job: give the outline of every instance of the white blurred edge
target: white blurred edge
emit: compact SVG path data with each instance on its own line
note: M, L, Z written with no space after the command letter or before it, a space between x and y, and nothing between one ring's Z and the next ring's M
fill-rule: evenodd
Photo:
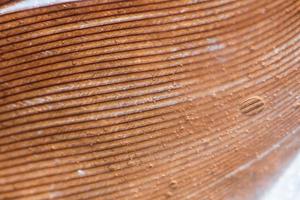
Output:
M33 8L42 7L50 5L62 3L66 2L79 1L77 0L23 0L19 2L10 6L0 9L0 14L5 14L22 10L32 9Z
M289 165L284 171L277 181L276 182L266 193L260 200L300 200L300 154L298 153L296 157Z

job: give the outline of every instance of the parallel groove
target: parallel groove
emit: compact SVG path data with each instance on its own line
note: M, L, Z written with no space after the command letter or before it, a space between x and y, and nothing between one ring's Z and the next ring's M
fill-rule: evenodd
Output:
M214 200L223 199L230 189L239 183L224 181L235 169L252 160L298 128L300 113L293 106L299 97L300 57L300 2L296 0L245 0L207 1L153 0L149 1L87 0L8 14L0 17L0 199L66 199L70 200L83 199L207 199L213 192ZM262 101L246 101L256 97Z
M225 11L224 13L224 10L225 9L220 9L225 6L223 4L222 7L220 7L220 6L211 8L212 10L211 12L216 12L214 13L210 13L210 15L208 14L202 13L204 14L198 16L203 18L206 17L213 15L216 15L214 14L218 13L218 11L214 11L213 9L219 8L218 9L220 13L221 14L228 12L229 11L230 11L229 9L228 11L226 10ZM6 67L12 66L12 65L16 64L20 64L34 60L41 59L39 58L33 59L31 58L33 60L26 60L22 62L19 62L23 60L22 59L14 60L12 61L16 61L19 63L14 63L11 65L7 65ZM5 61L4 63L10 60L11 58L3 60ZM198 10L196 11L200 11L202 10ZM53 57L52 54L51 57ZM233 4L232 2L231 4ZM234 9L230 9L232 10ZM4 57L3 55L2 57ZM6 55L5 57L7 57ZM15 58L14 56L13 58ZM27 57L29 58L31 57ZM221 11L223 12L220 12Z
M14 119L13 117L12 119Z
M177 30L184 30L184 29L177 29ZM159 33L159 32L152 32L152 33ZM182 22L187 20L184 20L180 22ZM95 42L95 40L92 40L93 42ZM111 37L112 39L113 37ZM51 49L53 49L52 47ZM174 30L176 30L174 29ZM178 23L177 23L178 24ZM149 27L148 28L149 28ZM123 29L124 30L124 29ZM160 32L161 32L161 31ZM128 35L127 35L128 36ZM134 36L134 35L133 36ZM75 42L75 41L74 41ZM91 42L91 41L90 42ZM64 44L65 45L65 44ZM69 45L68 45L69 46ZM66 46L65 46L66 47ZM40 51L39 52L40 52Z
M284 107L284 103L287 103L285 102L281 102L281 105L283 109L287 110L289 108ZM287 124L291 123L291 120L289 120L288 118L285 120ZM285 125L285 123L283 123L279 126L284 127ZM272 131L271 133L270 131L271 135L270 136L272 139L273 137L271 137L272 136ZM289 112L286 116L288 117L290 113ZM295 125L297 125L297 122L295 122ZM291 118L292 120L293 116L291 116ZM287 130L289 130L288 128ZM299 117L299 114L298 115Z
M10 23L31 17L37 18L39 16L43 15L43 16L48 14L50 15L56 12L58 12L58 18L63 16L69 13L66 11L71 11L79 9L77 8L82 8L81 12L85 9L92 6L96 6L99 5L104 6L108 4L117 4L117 6L121 6L118 4L121 0L99 0L93 1L87 0L89 1L80 2L80 5L78 5L78 2L73 2L69 4L63 4L50 6L43 8L34 9L30 10L30 9L25 12L20 11L13 13L9 13L2 16L1 15L0 24L7 23L11 22ZM15 26L19 26L21 25L17 23ZM63 11L64 12L59 12L59 11Z
M142 16L138 17L134 16L132 16L133 20L131 21L123 20L125 21L118 21L111 23L109 23L110 19L102 20L105 22L98 24L92 25L93 23L91 22L91 27L89 24L88 28L99 25L114 24L120 24L120 23L144 20L150 18L163 17L168 15L164 14L160 14L157 16L156 16L149 12L144 12L144 16L148 16L146 15L149 14L148 18L142 18ZM21 42L29 39L31 37L26 32L22 38L17 38L12 37L12 38L8 37L4 40L7 42L11 42L9 43L13 44L20 41ZM42 34L41 36L48 36L52 34L58 33L65 33L71 30L72 30L71 26L68 30L68 28L65 29L65 31L60 32L61 30L60 29L56 30L55 29L53 33L50 31L47 33ZM173 14L177 13L176 10L174 11L171 9L169 9L167 13L172 16ZM1 47L8 44L3 41L2 43L0 39L0 47ZM39 37L39 35L36 35L35 37L34 33L31 38L33 39L37 37ZM154 13L158 12L159 14L160 9L155 9L157 10L153 11ZM126 17L131 16L130 14L128 15L126 15ZM194 10L192 9L191 9L192 11ZM179 12L181 12L180 9ZM55 32L55 31L57 31L59 32ZM175 8L177 8L176 6ZM87 28L86 26L85 28ZM43 28L42 30L44 30ZM25 40L24 38L25 36ZM174 12L171 12L172 11ZM112 18L113 20L113 17ZM66 26L67 28L67 25ZM10 41L11 40L13 41Z
M19 68L20 68L20 67L19 66Z
M118 1L119 4L116 5L117 1L112 4L113 7L108 9L104 9L103 10L104 6L100 4L99 10L97 10L97 5L94 5L88 8L92 9L87 12L87 7L83 10L76 14L69 15L65 17L54 15L55 18L49 18L50 12L45 15L49 20L42 20L40 15L38 20L32 18L27 18L28 21L33 20L33 23L25 23L25 20L21 20L17 23L14 21L10 23L14 24L17 26L8 28L9 27L7 23L1 25L1 38L3 38L14 35L27 33L31 31L41 30L44 26L48 28L53 27L51 24L57 26L61 24L68 24L72 22L77 22L89 19L96 19L101 16L99 14L103 15L108 11L114 11L119 10L124 9L125 13L129 11L142 6L146 6L158 4L161 5L168 0L161 0L153 1L149 3L142 3L136 0L136 5L133 5L129 2L124 2L121 5L122 1ZM95 14L98 13L98 16L93 18L87 16ZM46 23L47 24L41 24L41 22ZM111 16L118 16L116 15L108 15ZM35 25L41 25L37 27ZM22 24L21 26L17 24ZM76 17L80 17L79 19ZM140 5L137 4L140 3ZM59 22L62 21L62 23ZM54 14L56 13L51 13Z
M5 91L4 89L3 91ZM5 97L4 95L3 97Z

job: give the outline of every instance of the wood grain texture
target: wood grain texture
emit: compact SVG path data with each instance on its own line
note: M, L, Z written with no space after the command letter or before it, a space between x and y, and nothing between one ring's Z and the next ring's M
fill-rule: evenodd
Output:
M237 173L263 159L265 154L280 147L287 137L299 137L300 113L299 108L300 92L300 1L296 0L177 0L140 0L136 1L106 0L88 0L17 12L0 16L0 200L17 199L41 200L46 199L95 199L99 200L122 199L230 199L226 193L240 184L233 178Z

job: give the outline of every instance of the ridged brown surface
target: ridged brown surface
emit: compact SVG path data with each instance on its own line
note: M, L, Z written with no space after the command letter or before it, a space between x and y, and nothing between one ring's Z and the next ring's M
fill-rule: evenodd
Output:
M248 99L247 99L241 104L240 109L243 114L250 115L254 115L260 112L264 109L265 104L263 100L259 97L252 97Z
M13 3L19 2L22 0L0 0L0 7L3 6L11 5Z
M0 0L0 5L13 1L11 0Z
M300 67L300 1L296 0L177 0L145 0L131 1L109 0L88 0L19 12L0 16L0 199L144 199L227 199L226 193L240 184L233 177L241 171L261 160L270 152L279 147L287 137L299 137L300 113L299 109Z

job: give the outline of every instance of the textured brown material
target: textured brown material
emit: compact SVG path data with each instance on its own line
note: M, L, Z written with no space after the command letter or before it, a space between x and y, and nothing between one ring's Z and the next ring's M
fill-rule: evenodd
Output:
M300 0L177 0L152 0L124 1L118 0L88 0L19 12L0 16L0 200L19 199L39 200L46 199L106 199L198 199L229 199L228 192L240 185L234 175L262 160L267 152L271 152L287 138L299 137L300 113L299 107L300 69Z
M0 5L13 1L11 0L0 0Z
M16 3L22 1L20 0L0 0L0 8L1 8L5 6L12 5L12 3Z
M247 99L241 103L240 109L243 114L250 115L254 115L260 112L264 109L265 104L263 100L259 97L252 97L248 99Z

